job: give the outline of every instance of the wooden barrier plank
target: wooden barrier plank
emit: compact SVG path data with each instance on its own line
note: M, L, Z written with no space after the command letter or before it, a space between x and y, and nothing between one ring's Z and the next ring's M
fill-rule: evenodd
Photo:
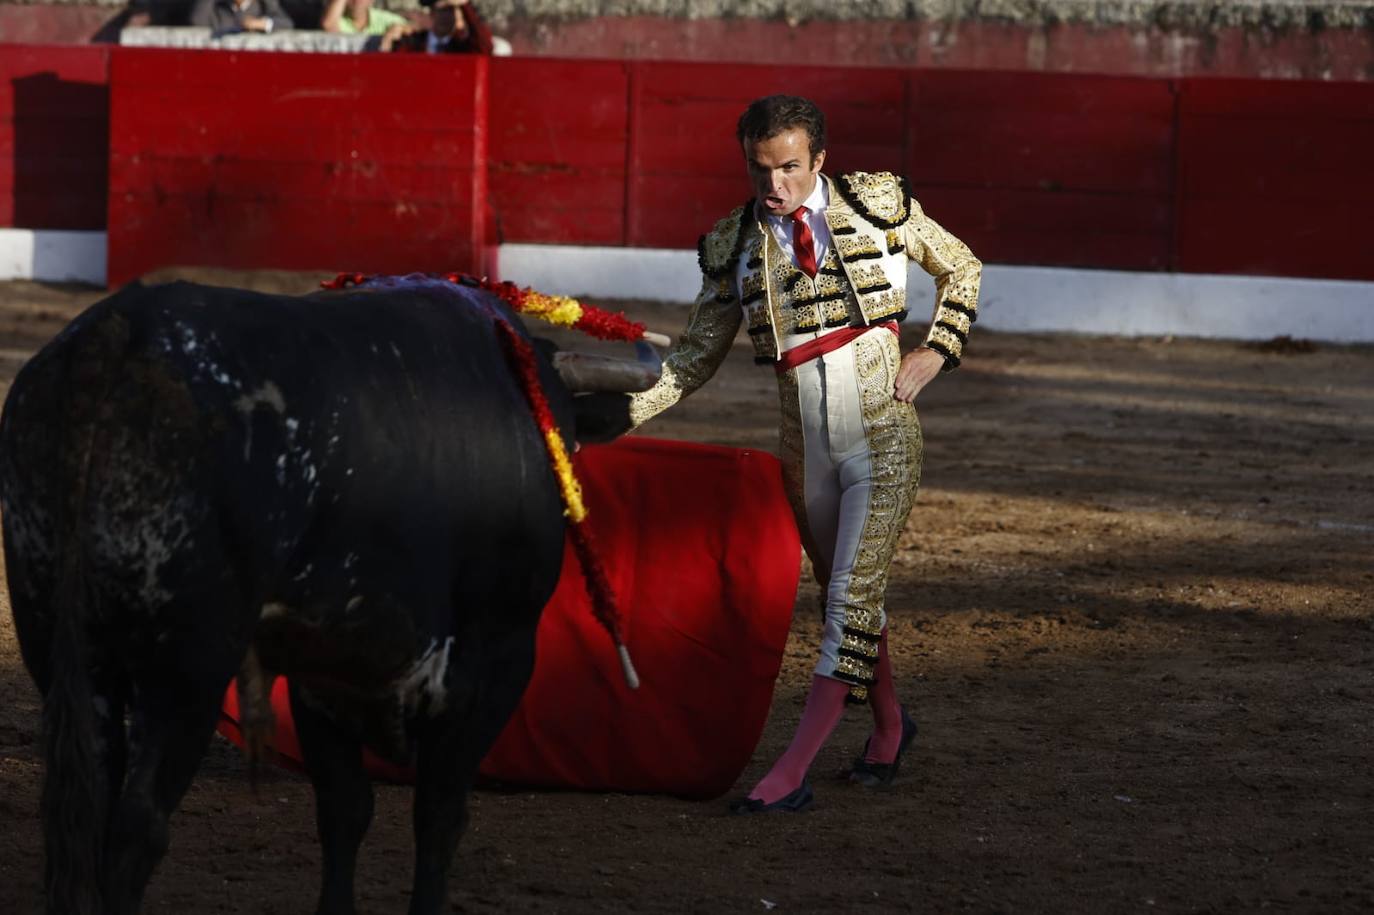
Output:
M492 61L491 99L492 111L488 181L494 216L502 240L514 242L543 242L623 245L624 241L627 121L627 79L625 67L620 63L500 57Z
M104 47L77 46L57 47L6 45L0 56L0 225L25 228L95 230L105 226L109 107L107 80L109 51Z
M115 282L155 265L148 257L202 257L196 246L223 243L240 258L350 252L409 260L480 261L488 201L502 240L684 248L750 194L734 133L734 121L750 99L782 91L812 96L830 116L827 171L888 169L909 175L923 205L993 262L1374 278L1358 216L1374 198L1366 160L1374 142L1374 84L1222 79L1180 81L1073 74L959 72L698 63L304 54L20 45L0 54L0 223L40 228L100 228L111 213L111 277ZM232 211L253 219L248 239L210 223ZM440 221L444 242L413 221L417 212ZM317 250L300 237L312 228L334 239ZM199 221L152 229L165 216ZM454 255L453 232L466 239L466 254ZM502 77L488 86L489 66Z
M1184 80L1179 119L1180 212L1178 217L1177 268L1193 272L1250 273L1374 280L1374 260L1368 256L1368 208L1374 199L1369 163L1374 144L1374 85L1238 80Z
M636 63L630 77L638 83L632 113L627 244L660 247L692 247L701 233L751 195L742 155L734 135L737 119L752 99L775 93L799 94L812 99L827 115L829 134L826 169L830 174L841 170L898 168L903 158L904 127L902 117L905 93L904 74L895 70L671 63Z
M908 170L923 202L936 198L943 204L937 216L987 261L1146 270L1168 269L1171 256L1173 189L1173 115L1175 102L1171 84L1162 80L1037 73L966 73L941 71L912 74Z
M1037 191L1000 188L960 188L918 185L912 189L927 214L967 243L982 260L991 263L1045 264L1057 266L1131 270L1161 270L1168 269L1171 202L1161 198L1068 191L1049 194Z
M160 265L196 263L220 266L414 271L483 270L485 177L486 58L458 57L404 59L363 55L228 54L120 48L113 57L109 275L115 284ZM418 90L438 85L442 95Z

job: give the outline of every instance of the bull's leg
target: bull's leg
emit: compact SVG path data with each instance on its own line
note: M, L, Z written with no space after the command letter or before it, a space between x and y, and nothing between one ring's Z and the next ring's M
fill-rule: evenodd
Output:
M290 689L292 713L305 764L313 785L316 798L317 827L321 845L323 875L318 905L320 915L354 912L354 883L357 853L373 815L374 801L372 787L362 764L362 742L345 734L300 694L293 683Z
M518 650L503 657L497 650L479 667L486 675L471 694L477 698L472 703L428 724L420 737L414 803L416 859L410 915L435 915L446 908L447 873L468 820L467 798L480 763L517 707L533 669L532 632L516 639ZM459 670L473 659L459 659Z
M176 676L138 678L131 707L132 721L128 737L128 775L115 807L106 843L105 894L106 910L113 915L136 912L149 879L169 846L168 821L190 784L211 738L229 675L227 670L222 679L210 676L191 681Z

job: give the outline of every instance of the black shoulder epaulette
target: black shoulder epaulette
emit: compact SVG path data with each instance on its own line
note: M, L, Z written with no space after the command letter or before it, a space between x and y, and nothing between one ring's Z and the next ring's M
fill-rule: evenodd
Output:
M742 206L735 209L726 217L718 222L709 233L700 237L698 245L699 264L704 275L713 279L720 279L732 273L736 268L743 249L746 230L749 223L744 214L753 212L754 201L750 199Z

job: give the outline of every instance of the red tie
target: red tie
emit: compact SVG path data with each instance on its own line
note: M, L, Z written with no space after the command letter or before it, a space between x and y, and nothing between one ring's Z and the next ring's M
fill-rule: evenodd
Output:
M817 271L817 266L812 232L805 218L809 211L805 206L800 206L790 215L794 221L793 232L793 237L795 256L799 267L810 277L815 278Z

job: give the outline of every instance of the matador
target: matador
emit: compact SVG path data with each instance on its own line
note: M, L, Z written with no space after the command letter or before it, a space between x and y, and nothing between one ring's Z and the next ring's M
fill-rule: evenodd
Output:
M702 386L721 365L743 321L758 361L776 370L781 406L780 452L787 491L808 554L825 593L824 636L803 716L789 748L748 795L730 805L736 813L804 810L814 802L806 772L850 701L870 703L875 729L848 776L868 788L890 785L917 727L896 695L887 647L884 600L889 566L916 494L922 464L922 436L913 400L929 380L957 366L977 311L981 265L966 245L924 214L903 178L884 172L825 175L825 119L813 102L792 96L772 96L754 101L738 120L737 131L755 197L723 218L698 244L703 283L682 337L666 356L660 382L629 400L629 422L637 426ZM914 261L933 277L937 294L932 324L922 345L902 355L897 330L906 313L907 261Z

